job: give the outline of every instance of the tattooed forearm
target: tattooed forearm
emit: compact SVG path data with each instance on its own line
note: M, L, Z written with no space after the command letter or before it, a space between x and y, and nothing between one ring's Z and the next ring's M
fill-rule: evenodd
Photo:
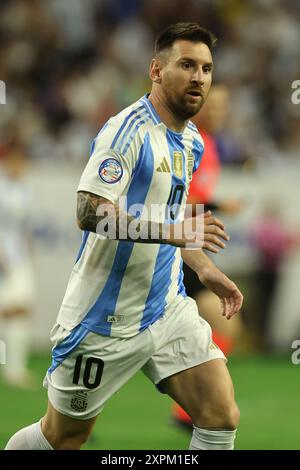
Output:
M103 235L107 238L128 241L134 241L140 243L173 243L168 237L169 227L164 224L148 221L142 221L120 210L118 206L113 204L112 202L100 196L83 191L79 191L77 198L77 223L81 230L85 230Z
M128 224L135 220L132 216L120 211L118 206L116 206L108 200L100 196L87 192L82 191L78 192L77 205L77 221L78 225L82 230L86 230L100 234L105 236L109 236L108 229L108 223L114 229L112 234L110 233L113 239L119 238L120 230L127 238L128 232Z
M78 192L77 201L77 222L79 227L83 230L87 230L92 232L96 232L97 226L102 217L97 216L97 210L100 204L111 204L113 208L113 205L108 200L104 198L91 193L80 191L82 192Z

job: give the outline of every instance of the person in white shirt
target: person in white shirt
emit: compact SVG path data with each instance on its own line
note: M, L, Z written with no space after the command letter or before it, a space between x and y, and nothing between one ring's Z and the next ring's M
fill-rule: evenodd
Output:
M1 162L0 171L0 298L0 337L6 345L6 363L1 369L4 379L9 385L29 389L34 387L35 382L33 373L27 369L27 364L31 346L31 330L32 326L31 315L34 303L35 293L35 284L30 247L31 243L28 222L28 211L30 206L31 194L25 178L28 161L21 149L12 148Z

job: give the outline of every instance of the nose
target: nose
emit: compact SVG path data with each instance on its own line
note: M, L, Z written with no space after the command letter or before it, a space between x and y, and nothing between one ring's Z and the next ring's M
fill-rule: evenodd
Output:
M197 67L199 68L195 69L194 74L192 76L192 82L195 83L202 85L204 84L204 74L202 68L203 67Z

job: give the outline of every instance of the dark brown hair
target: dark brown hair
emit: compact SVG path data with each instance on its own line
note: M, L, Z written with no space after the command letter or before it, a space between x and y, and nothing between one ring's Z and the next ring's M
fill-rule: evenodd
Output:
M175 41L180 39L187 40L193 42L201 42L207 45L210 50L216 45L217 39L214 34L202 27L201 27L196 23L188 23L180 22L169 26L158 35L155 42L155 54L158 55L162 51L166 49L171 48Z

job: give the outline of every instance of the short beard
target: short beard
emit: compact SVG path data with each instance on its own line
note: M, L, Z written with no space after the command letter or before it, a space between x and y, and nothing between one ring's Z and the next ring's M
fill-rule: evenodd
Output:
M199 107L196 108L196 111L192 111L192 109L189 110L187 105L186 107L184 102L180 103L178 102L174 102L171 98L169 101L169 105L170 109L175 116L185 121L188 120L193 117L199 112L202 107L204 103L203 99L200 103Z

